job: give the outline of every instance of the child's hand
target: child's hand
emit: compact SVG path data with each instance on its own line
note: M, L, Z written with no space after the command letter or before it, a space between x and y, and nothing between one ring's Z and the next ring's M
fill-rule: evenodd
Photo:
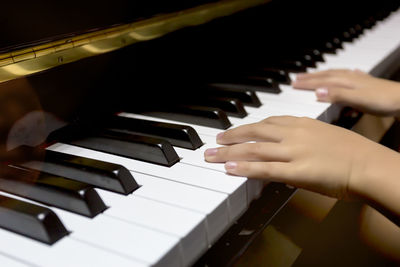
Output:
M346 105L359 109L359 110L377 115L381 115L400 116L400 83L373 77L367 74L357 70L328 70L306 74L299 74L296 79L292 84L294 88L303 89L315 89L318 100L324 102L340 103Z
M351 131L312 119L287 116L271 117L257 123L241 126L218 135L217 142L227 146L214 149L210 149L205 152L205 159L210 162L226 162L225 166L228 173L251 178L257 178L280 182L317 192L330 196L341 198L351 195L361 187L365 169L374 165L376 159L380 160L395 153Z

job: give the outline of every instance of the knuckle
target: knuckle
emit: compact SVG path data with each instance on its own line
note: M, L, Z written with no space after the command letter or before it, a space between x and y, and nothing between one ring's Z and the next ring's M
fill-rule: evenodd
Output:
M265 178L275 178L277 176L277 172L276 168L274 164L265 164L265 165L262 171L262 176Z
M301 127L305 126L309 124L311 119L307 117L303 116L301 117L297 117L296 121L297 125Z
M296 140L297 140L303 137L307 136L307 130L304 128L302 127L298 127L296 128L292 131L292 135L295 139Z
M260 122L264 123L268 123L276 119L278 117L276 116L271 116L269 117L268 117Z
M255 137L259 134L260 130L260 127L263 125L256 123L258 124L253 124L249 125L248 132L249 132L249 136L251 137Z
M246 148L246 152L249 157L254 158L258 157L262 152L262 148L261 144L257 143L253 143L251 144L247 144Z
M217 157L222 159L225 158L230 155L231 147L232 146L224 146L226 147L222 147L217 150L216 158Z
M248 176L250 176L251 170L250 164L248 162L244 161L240 162L239 162L237 166L237 170L240 174Z

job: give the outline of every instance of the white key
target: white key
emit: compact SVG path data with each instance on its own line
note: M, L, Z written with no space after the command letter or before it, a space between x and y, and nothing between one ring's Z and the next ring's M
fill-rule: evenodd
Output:
M189 151L175 147L175 148L180 156L184 156L182 162L193 165L225 173L225 170L223 164L209 163L205 162L203 154L206 148L216 147L215 141L215 137L218 133L222 132L222 130L185 123L180 123L193 127L199 135L205 144L204 146L196 150L194 154ZM259 197L264 186L263 182L258 180L251 180L247 182L247 195L248 203L255 199ZM123 116L154 121L176 123L180 122L171 121L137 114L129 113L122 113L119 115ZM247 120L247 118L240 124L245 124L259 121L258 119L254 119ZM235 214L239 214L243 211L238 210ZM123 164L129 164L127 161ZM229 176L229 180L233 178ZM235 218L234 214L231 218ZM175 167L173 165L172 169ZM191 173L196 173L192 171ZM240 123L234 122L238 124Z
M180 248L182 251L183 265L187 266L190 265L205 252L209 245L207 238L206 230L205 215L148 199L135 195L124 196L103 190L98 189L99 195L110 207L102 214L118 219L168 234L176 236L180 239Z
M150 266L143 262L133 260L117 254L108 251L101 248L92 246L71 238L65 238L50 246L38 242L2 229L0 229L0 251L17 258L22 255L26 262L30 262L32 266L51 267L58 266L62 267L79 266L102 266L106 267L111 266L137 266L139 267Z
M194 125L186 123L178 122L170 120L153 117L144 115L123 112L118 114L118 115L128 117L139 119L141 119L155 121L170 123L176 123L180 124L189 125L193 127L196 131L198 133L200 133L211 136L216 136L219 132L223 131L222 130L209 127L203 126Z
M230 224L228 211L227 194L188 185L135 172L133 175L137 182L143 186L133 192L133 195L139 195L146 198L152 199L205 214L207 215L207 229L210 242L214 242L227 228ZM58 143L48 148L48 149L74 155L77 155L94 159L116 163L125 166L129 163L129 159L119 157L109 154Z
M8 255L0 251L0 262L2 266L13 267L28 267L32 266L30 263L23 259L14 257L15 256L9 255Z
M100 214L94 218L89 218L62 210L55 208L51 209L57 214L68 230L72 231L69 235L50 246L39 243L45 247L56 248L65 244L69 246L73 243L79 242L82 246L86 245L92 248L99 248L137 263L149 265L168 266L181 266L182 255L178 237L150 229L136 224ZM18 198L24 201L34 203L34 202ZM83 261L88 257L83 257ZM37 206L42 204L35 203Z

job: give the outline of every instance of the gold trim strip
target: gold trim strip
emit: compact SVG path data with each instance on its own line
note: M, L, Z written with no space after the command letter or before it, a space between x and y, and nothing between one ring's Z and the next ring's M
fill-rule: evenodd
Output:
M69 63L85 58L105 53L116 50L134 43L153 39L185 27L203 24L216 18L233 14L239 11L270 2L272 0L225 0L219 2L207 4L185 10L159 16L128 24L118 26L52 42L43 45L35 46L21 50L14 51L4 54L0 54L0 83L35 73L61 65Z

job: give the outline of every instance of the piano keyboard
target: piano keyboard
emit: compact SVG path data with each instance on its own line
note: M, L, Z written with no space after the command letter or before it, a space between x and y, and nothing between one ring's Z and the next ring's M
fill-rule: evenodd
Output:
M232 177L225 174L223 164L211 164L204 161L203 153L205 149L217 146L215 138L221 129L174 121L173 119L124 112L117 115L122 117L192 126L205 144L196 150L173 146L181 160L169 167L66 143L57 143L50 146L46 150L122 165L131 173L139 187L129 194L123 191L117 192L107 189L107 181L103 180L104 186L97 186L96 191L107 207L103 212L91 218L67 211L64 206L51 208L69 232L62 235L50 245L16 233L25 226L2 225L0 232L0 261L3 266L190 266L245 212L251 201L259 197L265 183L241 177ZM369 72L384 59L397 49L400 43L399 27L400 23L400 11L396 11L351 42L343 43L343 49L338 50L336 54L324 54L325 62L319 62L316 68L307 68L309 72L335 68L347 68L358 69ZM290 85L280 84L281 94L255 92L262 104L260 107L245 106L248 115L243 118L228 116L233 127L258 121L269 116L283 115L306 116L330 122L337 116L338 107L327 103L317 102L313 91L294 90ZM43 207L47 206L34 200L12 194L1 192L0 197L8 197ZM43 212L28 218L21 208L21 214L14 215L29 220L42 220ZM295 74L291 73L290 77L294 80ZM99 175L98 179L107 179Z

